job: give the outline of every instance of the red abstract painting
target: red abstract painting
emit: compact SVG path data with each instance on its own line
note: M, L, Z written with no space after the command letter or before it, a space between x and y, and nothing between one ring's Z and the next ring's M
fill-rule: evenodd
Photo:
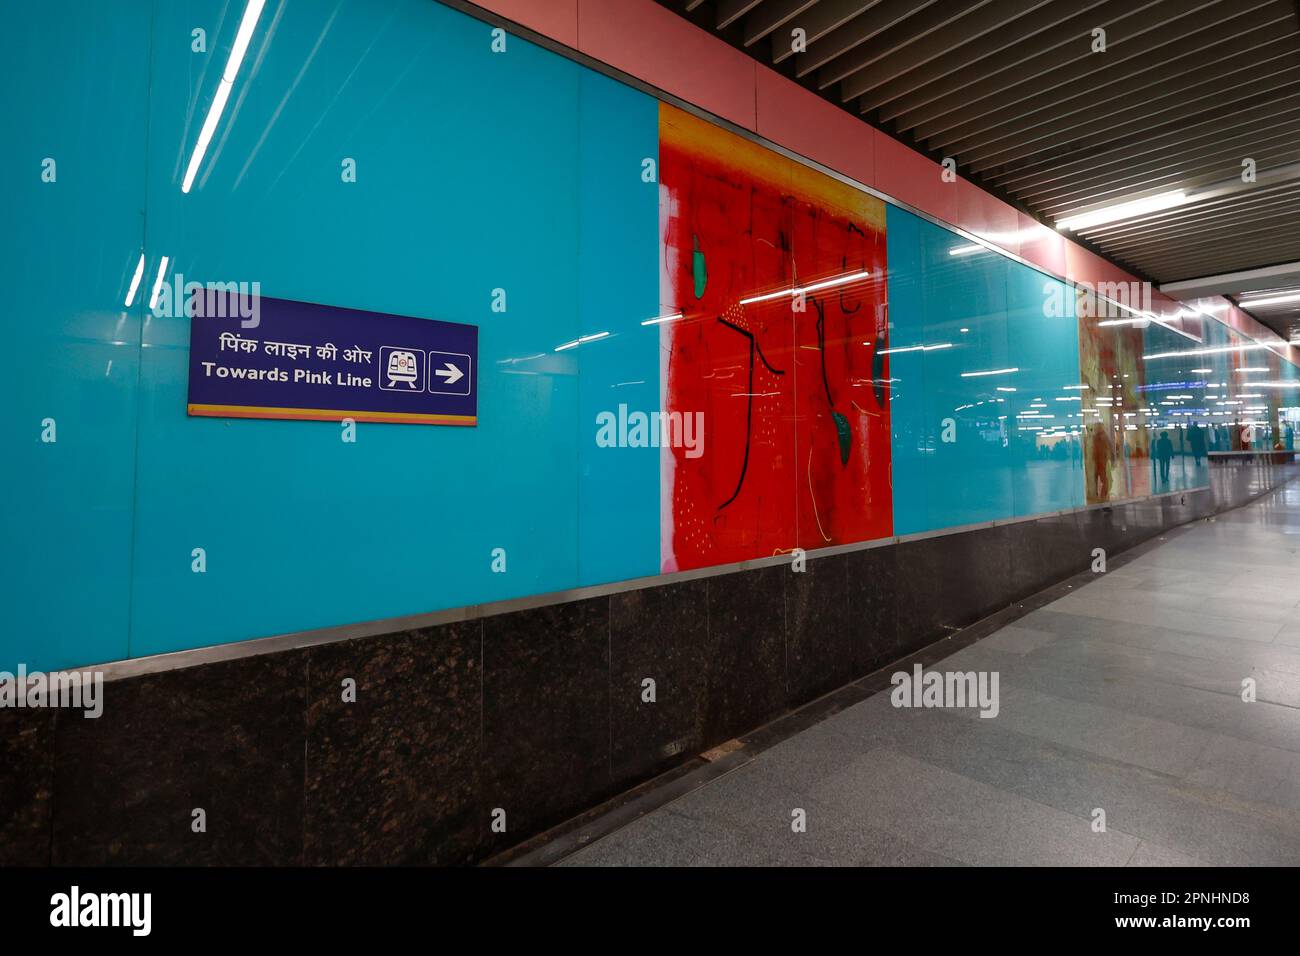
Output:
M885 226L884 203L856 189L666 104L660 107L660 180L662 245L661 338L665 411L704 414L703 453L690 457L682 447L662 449L661 563L669 572L889 536L892 532Z

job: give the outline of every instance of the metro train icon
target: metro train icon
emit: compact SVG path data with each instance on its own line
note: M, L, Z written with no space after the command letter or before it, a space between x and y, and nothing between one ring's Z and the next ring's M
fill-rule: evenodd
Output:
M409 389L416 390L422 363L413 352L399 349L395 349L388 353L386 375L388 382L387 388L395 388L397 382L405 382Z

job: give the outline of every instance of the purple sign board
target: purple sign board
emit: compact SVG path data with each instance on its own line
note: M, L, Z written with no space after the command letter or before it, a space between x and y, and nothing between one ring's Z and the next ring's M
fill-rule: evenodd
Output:
M196 291L192 300L188 404L191 416L379 422L476 426L477 422L477 326L263 297L250 309L245 295Z

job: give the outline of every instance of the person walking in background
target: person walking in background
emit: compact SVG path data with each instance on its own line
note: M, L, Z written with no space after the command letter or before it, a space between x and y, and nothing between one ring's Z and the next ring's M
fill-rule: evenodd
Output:
M1153 456L1159 467L1159 480L1162 485L1167 486L1169 482L1170 466L1173 455L1173 446L1168 431L1162 431L1155 445Z

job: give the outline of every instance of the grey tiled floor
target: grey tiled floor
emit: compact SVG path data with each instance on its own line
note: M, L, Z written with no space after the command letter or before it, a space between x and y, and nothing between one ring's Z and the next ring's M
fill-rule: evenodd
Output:
M1001 713L987 720L972 710L896 708L880 693L759 754L754 760L592 844L563 861L563 865L1300 865L1300 486L1294 486L1193 529L937 664L937 670L998 671ZM1241 700L1243 679L1256 681L1256 702ZM1093 832L1093 811L1105 810L1106 832ZM793 832L794 810L806 813L806 832Z

